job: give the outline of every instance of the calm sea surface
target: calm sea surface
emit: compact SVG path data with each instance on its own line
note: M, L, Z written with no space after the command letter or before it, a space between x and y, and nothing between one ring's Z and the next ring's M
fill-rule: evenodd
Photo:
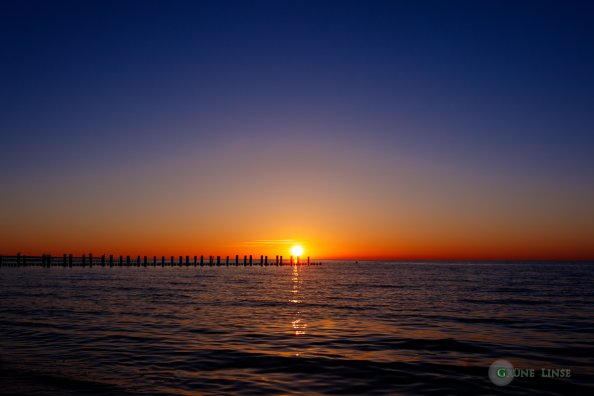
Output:
M75 395L322 394L594 394L594 265L581 263L459 263L329 262L322 266L300 267L96 268L0 268L0 394ZM506 359L516 367L537 368L535 378L515 378L509 386L495 387L487 376L489 366L495 359ZM571 379L541 378L541 368L570 368Z

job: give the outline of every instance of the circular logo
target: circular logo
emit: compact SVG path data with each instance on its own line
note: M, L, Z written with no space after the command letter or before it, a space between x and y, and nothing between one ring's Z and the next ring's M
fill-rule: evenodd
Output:
M512 382L514 376L513 369L513 365L508 361L503 359L499 359L494 362L490 365L488 375L490 379L495 385L500 386L505 386Z

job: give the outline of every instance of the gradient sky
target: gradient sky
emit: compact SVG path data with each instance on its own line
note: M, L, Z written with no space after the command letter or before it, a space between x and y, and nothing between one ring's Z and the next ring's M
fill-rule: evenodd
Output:
M3 1L0 7L0 69L1 199L0 253L186 254L288 254L292 243L303 243L307 255L322 258L480 259L594 259L594 3L550 1L243 1L239 2L127 1Z

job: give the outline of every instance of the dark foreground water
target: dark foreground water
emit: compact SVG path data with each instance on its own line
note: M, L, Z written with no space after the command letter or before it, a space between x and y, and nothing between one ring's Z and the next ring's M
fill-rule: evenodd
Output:
M327 263L321 267L157 268L0 268L0 394L54 395L243 394L573 394L594 394L594 264L549 263L533 264L511 263L368 263ZM536 368L535 378L516 378L509 386L497 387L487 377L488 368L494 359L508 359L515 367ZM541 368L570 368L572 378L552 379L541 377Z

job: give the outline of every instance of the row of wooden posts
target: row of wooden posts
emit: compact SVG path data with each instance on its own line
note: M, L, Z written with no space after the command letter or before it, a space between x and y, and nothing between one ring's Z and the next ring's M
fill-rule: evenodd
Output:
M61 261L59 256L57 257L47 254L40 256L29 256L18 254L15 256L6 256L0 255L0 266L40 266L47 267L63 265L63 267L84 266L91 266L96 265L114 267L145 266L159 266L163 267L168 266L174 267L191 266L252 266L256 265L263 266L278 266L287 265L283 261L283 256L277 255L274 262L269 263L268 256L261 255L259 262L254 262L252 255L244 255L241 263L239 255L235 255L235 261L230 261L229 255L222 261L221 256L209 256L208 261L205 261L204 256L194 256L192 261L189 256L180 256L177 261L173 255L167 261L165 255L158 260L157 256L153 256L151 261L147 256L136 256L135 259L130 256L120 256L114 259L114 255L94 257L91 252L89 255L83 255L79 257L75 257L71 254L64 254ZM310 256L307 257L307 261L302 262L298 256L295 260L291 255L289 265L321 265L321 262L310 262Z

